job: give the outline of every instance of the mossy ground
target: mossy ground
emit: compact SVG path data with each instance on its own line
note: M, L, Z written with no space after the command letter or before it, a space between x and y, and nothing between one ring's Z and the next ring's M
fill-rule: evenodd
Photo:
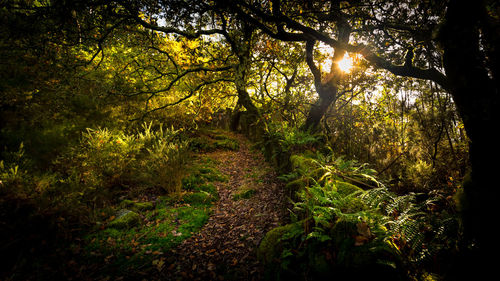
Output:
M246 185L242 185L232 195L232 199L236 201L239 200L244 199L248 199L252 197L257 191L256 189L250 186Z
M108 218L92 233L84 237L85 244L84 249L85 254L89 260L102 265L100 270L102 274L114 274L111 272L119 272L124 275L131 272L135 274L141 270L155 269L160 270L166 265L164 254L201 229L207 221L212 211L212 205L218 198L217 190L214 183L227 180L224 176L214 168L214 160L202 156L193 162L183 180L183 193L157 197L153 202L139 202L128 199L124 200L115 207L115 213L127 210L131 213L138 214L140 222L121 227L113 227L117 220L114 215ZM108 215L110 210L105 210Z
M191 139L190 144L191 149L201 152L209 152L214 151L219 149L226 150L238 151L240 147L239 142L226 132L226 131L214 129L210 130L206 129L199 132L199 134Z
M221 147L209 152L193 150L186 163L179 172L183 175L181 192L167 194L161 189L142 189L138 192L127 192L132 186L123 185L104 204L93 206L90 223L75 230L72 239L48 243L44 241L39 242L50 246L59 243L57 248L46 246L49 259L37 259L29 264L31 271L16 273L19 277L8 280L243 280L260 280L261 268L255 256L256 248L266 232L282 223L288 216L287 202L282 185L273 170L256 151L251 151L248 142L243 136L226 132L222 136L212 135L211 141L231 140L238 144L239 150ZM233 200L233 196L249 187L244 200ZM126 213L132 220L119 227L115 225Z

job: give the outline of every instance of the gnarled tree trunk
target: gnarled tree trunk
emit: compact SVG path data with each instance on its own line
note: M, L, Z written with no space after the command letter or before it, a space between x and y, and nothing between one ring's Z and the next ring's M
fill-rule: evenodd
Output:
M321 120L331 105L335 103L337 98L339 83L341 82L343 74L338 66L337 62L341 60L346 53L346 50L342 48L335 48L332 60L332 65L329 73L324 77L319 68L316 67L313 57L313 53L315 41L309 39L306 43L306 62L314 77L314 84L319 98L315 104L311 106L306 119L303 129L304 129L314 132L320 130L320 124ZM337 5L332 8L335 14L335 20L336 24L338 41L346 45L349 43L349 39L351 32L351 27L340 11L340 2L335 1L332 5Z
M331 105L335 103L336 98L337 94L337 89L336 85L332 83L333 84L328 84L318 85L316 88L319 98L315 104L311 106L307 117L304 125L304 129L314 131L312 132L319 130L320 121L323 117Z
M251 137L255 135L254 131L258 131L259 130L254 128L259 125L258 121L260 116L259 110L254 104L247 90L248 74L251 68L252 37L254 36L254 27L244 22L242 22L241 34L239 31L239 38L230 38L230 41L233 51L238 57L238 63L234 68L234 83L236 88L238 99L238 105L242 106L247 110L243 118L238 106L235 107L235 110L231 128L235 130L241 125L244 130L244 133ZM245 124L238 124L244 120Z

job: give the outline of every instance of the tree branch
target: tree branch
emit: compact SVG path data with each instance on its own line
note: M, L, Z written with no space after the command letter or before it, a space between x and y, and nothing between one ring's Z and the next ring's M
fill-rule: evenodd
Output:
M306 62L314 78L314 82L316 87L320 87L321 85L321 72L315 64L313 54L314 46L315 42L314 40L310 40L306 42L306 50L305 55L306 53Z
M328 35L305 25L282 14L279 8L274 6L280 4L280 1L273 1L273 14L269 14L248 4L237 2L232 2L231 9L256 26L271 37L275 39L286 41L300 41L305 42L317 40L325 43L334 48L340 48L352 53L358 53L364 56L366 60L376 67L388 70L395 75L434 81L444 89L447 90L450 88L448 80L444 74L433 68L423 69L412 66L402 66L396 65L378 55L365 45L354 45L333 39ZM286 32L283 27L284 23L289 28L302 32L298 33ZM273 24L277 26L277 31L273 30L265 24ZM251 11L254 15L245 12L244 9ZM309 66L313 65L308 63Z
M369 50L368 48L359 46L355 47L351 46L350 50L359 50L358 52L368 61L377 68L381 68L386 70L394 74L394 75L414 78L434 81L436 83L446 90L450 90L450 86L447 78L444 74L433 68L426 69L422 69L411 65L395 65L374 53Z
M146 112L144 112L141 116L141 117L133 119L130 121L135 121L140 120L144 118L148 115L154 112L164 109L168 107L177 105L190 98L199 90L205 86L212 84L214 84L220 82L234 82L230 79L224 78L214 79L216 80L205 81L194 88L194 89L190 90L188 94L174 102L168 103L158 107L148 110L146 106Z

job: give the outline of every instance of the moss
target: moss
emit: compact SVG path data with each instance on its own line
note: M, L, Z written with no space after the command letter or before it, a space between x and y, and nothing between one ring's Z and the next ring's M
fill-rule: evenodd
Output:
M308 184L308 179L306 178L301 178L294 180L286 184L285 188L289 189L292 192L296 192L301 190L307 186Z
M290 238L294 236L294 233L303 233L303 221L293 223L289 224L275 228L268 232L266 234L262 240L257 250L257 256L259 260L263 262L263 264L268 266L273 264L275 260L279 258L283 252L284 248L282 241L286 238Z
M182 189L189 191L205 191L217 197L217 191L215 187L211 182L224 182L228 180L228 177L224 175L219 171L213 167L214 164L212 160L208 158L209 161L204 161L207 163L199 163L190 168L189 175L182 179Z
M217 140L215 143L216 148L226 149L230 150L235 151L239 150L239 144L237 141L230 139L225 139L221 140Z
M359 222L357 220L353 221L342 219L340 219L335 222L334 226L330 230L330 237L332 237L332 241L336 248L341 248L345 244L354 245L354 241L353 237L357 235L357 228L356 224Z
M359 221L353 220L339 219L335 224L330 231L332 249L336 250L335 268L334 270L339 272L339 276L352 277L357 280L365 280L359 277L370 276L387 276L386 280L407 280L401 277L405 275L401 270L402 267L400 258L396 250L382 239L375 238L361 245L355 243L355 238L359 233L357 227Z
M213 138L216 140L225 140L230 139L226 136L221 134L217 134L213 135Z
M140 215L133 211L126 209L124 209L119 211L117 217L108 224L108 228L120 229L124 229L131 228L135 226L140 224L142 221Z
M198 170L199 173L202 174L208 174L215 173L214 169L209 167L199 167Z
M345 204L342 206L340 208L343 213L350 214L369 209L365 202L362 199L355 197L348 200L347 200Z
M319 179L323 177L328 171L328 170L322 167L318 167L320 168L309 169L311 170L307 173L309 177L311 177L318 181L319 181ZM312 165L314 164L309 164ZM310 166L313 167L315 166Z
M208 152L213 151L217 149L226 149L235 151L239 149L239 144L237 140L233 139L222 132L217 131L213 130L201 130L200 132L202 135L191 139L190 144L190 149L197 151L204 151Z
M244 199L248 199L252 197L256 192L256 190L254 189L246 189L241 191L240 191L234 194L233 193L232 199L236 201L237 200Z
M365 278L369 276L384 276L385 280L407 280L402 269L403 268L400 257L396 253L388 244L382 242L382 241L375 240L362 246L354 246L349 248L348 251L344 252L342 258L337 260L338 262L337 267L343 271L344 271L346 276L354 277L358 280L361 280L360 277Z
M103 257L113 257L103 263L103 273L117 270L130 272L149 267L155 256L146 253L156 252L164 252L174 247L200 230L207 222L211 211L212 202L218 199L217 187L211 182L227 180L227 177L215 168L216 161L207 157L201 157L189 165L188 175L182 181L183 189L189 192L181 192L158 197L155 202L137 202L133 200L123 200L118 204L121 210L116 219L110 222L107 228L95 232L85 238L86 244L85 253L88 258L101 262Z
M251 186L246 185L248 184L244 184L240 186L237 191L233 192L232 197L233 200L248 199L252 197L256 192L256 189Z
M210 193L209 194L216 198L218 197L218 194L217 189L215 185L211 183L206 183L208 184L203 184L199 186L194 190L199 191Z
M342 196L346 196L352 193L357 192L361 192L364 190L352 184L346 182L340 181L336 181L335 183L337 190L338 193Z
M212 151L216 149L216 147L214 143L209 137L205 136L199 136L201 137L192 138L190 141L189 145L190 149L194 150L195 151L205 151L207 152Z
M154 208L154 204L150 202L136 202L131 200L125 199L127 200L123 200L120 204L120 207L126 209L132 210L136 212L137 212L155 209Z
M209 204L214 201L215 201L215 199L212 195L207 192L197 192L195 193L189 193L184 196L182 200L186 203L198 205L205 205Z
M205 173L199 176L203 179L203 180L213 182L219 181L220 182L226 182L228 179L229 178L216 170L211 170L213 171L209 173Z
M196 174L192 174L182 179L182 188L185 190L194 190L196 187L204 182L204 180Z
M181 222L181 224L178 229L180 233L184 233L186 235L184 238L190 237L193 232L199 231L203 226L207 222L211 212L209 207L205 207L198 208L186 207L182 207L178 209L178 217Z

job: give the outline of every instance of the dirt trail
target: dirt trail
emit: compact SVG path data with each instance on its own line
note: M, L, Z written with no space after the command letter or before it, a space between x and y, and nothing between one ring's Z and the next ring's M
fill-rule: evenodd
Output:
M160 273L160 278L164 280L260 280L262 276L262 270L256 258L256 249L266 232L287 220L287 201L282 184L276 178L276 174L260 154L250 150L248 141L243 136L235 135L234 138L238 139L240 144L240 151L219 151L208 153L207 156L217 161L219 170L230 178L227 182L218 183L217 187L220 198L215 204L213 213L201 231L185 241L170 253L168 259L173 262ZM255 193L250 198L234 200L233 195L243 190L254 189Z

